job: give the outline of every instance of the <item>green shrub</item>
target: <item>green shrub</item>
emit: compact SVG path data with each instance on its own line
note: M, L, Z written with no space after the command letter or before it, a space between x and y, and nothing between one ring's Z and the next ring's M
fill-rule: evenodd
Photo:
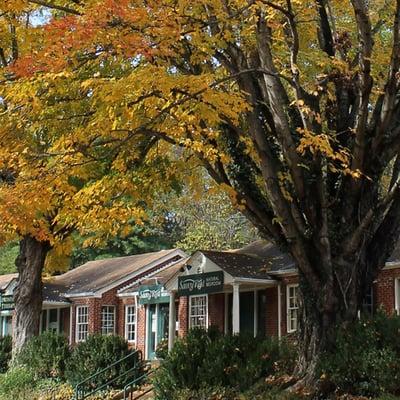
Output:
M346 329L338 329L336 345L334 352L324 354L321 359L319 372L323 378L323 386L330 387L341 393L349 393L357 395L376 396L385 393L400 393L400 347L399 343L400 317L388 317L380 313L372 319L358 321Z
M156 355L157 359L165 359L168 353L168 339L163 339L158 345L156 349Z
M0 375L0 394L9 398L18 398L18 396L12 395L25 390L31 388L35 387L36 382L35 377L32 371L26 367L20 366L15 366L17 367L10 368L4 375Z
M11 360L12 346L12 340L11 336L7 336L3 337L0 337L0 373L3 373L7 371L9 362Z
M175 393L174 400L305 400L306 397L287 392L287 391L276 388L271 388L262 381L261 381L249 390L243 393L231 388L215 387L205 386L196 390L184 389L180 389ZM381 400L396 400L393 398L389 399L378 399Z
M175 398L174 393L179 389L199 390L204 383L212 387L230 388L242 391L248 388L261 377L276 373L291 372L294 365L295 352L286 344L270 338L256 338L246 335L224 336L212 329L208 332L198 329L190 331L186 337L176 341L174 348L166 357L154 379L155 388L158 398L165 400Z
M128 342L119 336L114 335L110 336L96 335L90 335L85 342L79 343L74 349L67 365L66 376L69 383L73 386L86 379L90 376L100 371L133 352L128 347ZM110 387L120 387L124 385L127 380L132 380L133 373L129 375L127 372L137 364L139 356L133 357L114 367L105 374L102 374L87 383L87 387L92 387L107 383L111 379L126 373L128 374L126 376L116 380Z
M70 351L68 341L64 335L60 335L50 331L47 331L42 334L31 339L29 341L18 354L16 359L16 363L25 366L32 371L37 378L63 378L65 373L66 363L70 356Z

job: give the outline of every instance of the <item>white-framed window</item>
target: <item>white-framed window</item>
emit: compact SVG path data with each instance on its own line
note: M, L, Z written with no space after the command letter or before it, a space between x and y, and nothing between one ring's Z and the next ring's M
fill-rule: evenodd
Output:
M394 292L395 290L395 311L397 315L400 315L400 278L396 278L394 284L395 282Z
M125 339L129 342L135 342L136 340L136 306L134 305L126 305L125 308Z
M115 332L115 306L102 306L101 313L101 332L103 335L107 335L114 334Z
M200 328L207 329L208 323L208 295L198 295L196 296L190 296L189 307L189 328Z
M77 306L76 309L76 340L77 342L81 342L86 340L88 335L88 306Z
M298 320L298 285L288 285L287 288L287 333L294 332L297 330Z

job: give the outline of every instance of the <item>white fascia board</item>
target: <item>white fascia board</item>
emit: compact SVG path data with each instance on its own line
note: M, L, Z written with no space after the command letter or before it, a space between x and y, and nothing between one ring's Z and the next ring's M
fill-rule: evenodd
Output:
M69 298L74 298L91 297L95 297L95 293L93 292L80 292L82 293L77 293L69 294L67 293L63 294L64 297Z
M267 284L273 286L277 285L279 283L275 280L271 279L266 279L248 278L240 278L236 277L233 279L234 283L242 283Z
M386 262L385 267L384 265L383 270L386 270L400 268L400 262L398 261L388 261L390 262Z
M65 302L47 301L43 301L43 308L51 308L51 307L55 308L70 307L71 305L71 303L69 302Z
M272 276L276 275L277 276L294 276L298 275L298 271L296 268L292 268L287 270L281 271L268 271L268 275L269 274Z
M117 296L118 297L122 298L133 297L137 296L139 292L138 291L134 291L132 292L122 293L118 293Z

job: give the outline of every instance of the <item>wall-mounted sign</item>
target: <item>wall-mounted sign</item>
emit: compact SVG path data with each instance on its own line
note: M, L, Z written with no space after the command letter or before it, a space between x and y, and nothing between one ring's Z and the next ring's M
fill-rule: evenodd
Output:
M201 294L212 293L222 291L224 282L224 275L223 271L216 271L207 273L182 276L178 278L178 296L184 296Z
M143 285L139 287L139 304L149 304L164 303L169 302L170 297L168 293L162 285Z
M9 311L14 310L15 307L14 302L13 295L6 295L0 294L0 311Z

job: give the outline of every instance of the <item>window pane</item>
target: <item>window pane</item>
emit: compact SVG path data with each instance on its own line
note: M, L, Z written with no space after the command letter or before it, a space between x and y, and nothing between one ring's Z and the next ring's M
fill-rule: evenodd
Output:
M76 316L77 314L76 323L76 338L78 342L83 341L87 339L88 331L88 307L86 306L78 306L76 310Z
M126 335L126 339L129 341L134 341L135 339L135 318L136 320L135 311L135 306L131 305L133 306L126 306L125 310L126 314L126 325L125 329Z
M198 327L206 329L207 327L207 296L199 296L195 297L190 297L190 312L189 319L190 327L193 328Z
M114 333L115 311L115 307L113 306L102 306L101 320L102 322L101 327L102 334L106 334L105 335Z

